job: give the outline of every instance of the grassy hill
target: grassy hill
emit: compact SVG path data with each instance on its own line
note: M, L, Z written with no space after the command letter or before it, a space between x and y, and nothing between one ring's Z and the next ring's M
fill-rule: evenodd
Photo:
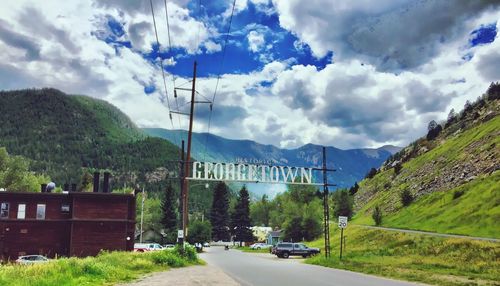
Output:
M163 178L169 172L165 168L167 161L177 159L179 154L179 149L165 140L148 137L132 123L130 119L114 106L104 101L83 96L67 95L55 89L33 89L31 90L6 91L0 92L0 146L5 147L10 154L24 156L30 160L31 169L38 173L48 175L58 184L69 182L80 183L82 173L92 169L107 169L113 171L113 185L123 186L125 182L130 184L141 183L152 183L159 178Z
M421 138L392 157L374 177L360 182L358 191L355 195L357 213L352 222L359 224L375 224L371 216L375 206L381 207L383 216L382 226L478 236L500 238L500 229L498 225L500 218L500 136L500 104L498 99L485 96L474 103L469 105L458 115L441 125L445 126L436 138ZM409 191L414 200L409 206L403 207L401 200L401 192ZM400 170L396 167L400 164Z
M435 237L429 235L404 233L375 229L369 229L350 224L344 232L346 242L342 260L339 260L339 251L340 231L336 225L331 225L331 244L332 250L330 259L325 259L322 254L306 260L307 263L360 272L374 275L419 282L435 285L463 286L482 285L498 285L500 274L500 261L498 257L500 250L500 243L466 239ZM319 239L307 245L323 248L324 243L323 239Z

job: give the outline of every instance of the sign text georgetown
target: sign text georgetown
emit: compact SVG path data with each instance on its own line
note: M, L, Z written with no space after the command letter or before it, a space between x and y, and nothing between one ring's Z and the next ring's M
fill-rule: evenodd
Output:
M186 179L196 180L231 181L261 183L275 183L298 184L317 185L311 180L313 179L312 174L313 168L297 167L248 164L218 163L202 162L193 162L193 168L192 177Z

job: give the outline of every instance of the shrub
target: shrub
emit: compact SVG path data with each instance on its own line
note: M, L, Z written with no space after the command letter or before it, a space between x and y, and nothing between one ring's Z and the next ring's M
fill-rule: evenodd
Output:
M398 162L398 163L395 164L394 168L394 172L396 175L400 174L400 172L402 168L402 164Z
M372 217L374 221L377 226L381 225L382 221L382 212L379 206L376 206L372 214Z
M453 199L456 199L460 197L464 194L464 190L456 190L453 195Z
M413 202L414 198L410 191L411 190L406 189L405 190L401 192L401 201L403 206L408 206Z
M376 168L371 168L365 177L365 178L369 178L370 179L374 177L377 173L378 172Z

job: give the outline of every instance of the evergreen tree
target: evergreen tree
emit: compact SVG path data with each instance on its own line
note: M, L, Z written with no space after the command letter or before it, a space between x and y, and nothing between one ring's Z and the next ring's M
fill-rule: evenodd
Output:
M192 244L199 243L209 242L211 239L211 226L209 222L205 221L193 221L190 225L187 241Z
M231 217L231 226L232 232L235 237L235 241L239 241L241 247L243 241L251 241L254 239L252 234L250 216L250 200L248 191L244 185L239 193L235 207Z
M412 194L409 189L406 189L402 191L400 197L401 195L401 201L403 206L405 206L405 207L409 205L413 202L414 198Z
M372 218L373 218L376 225L379 226L382 222L382 212L379 206L377 205L374 210L372 214Z
M176 199L175 192L170 183L166 188L161 204L161 209L162 213L161 222L162 227L167 235L166 239L168 243L169 242L173 242L176 240L177 230L177 212Z
M334 204L333 209L334 217L342 216L346 216L350 218L352 217L353 213L353 201L347 190L339 190L335 192L333 200L334 200Z
M214 241L229 241L230 237L229 228L229 192L227 187L224 182L219 182L215 187L210 218L212 226L212 237Z

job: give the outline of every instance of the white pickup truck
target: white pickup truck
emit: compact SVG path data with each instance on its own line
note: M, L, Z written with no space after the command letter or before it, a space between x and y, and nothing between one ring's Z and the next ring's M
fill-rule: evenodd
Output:
M134 246L134 252L147 252L151 251L162 250L163 248L160 244L156 243L135 243Z

